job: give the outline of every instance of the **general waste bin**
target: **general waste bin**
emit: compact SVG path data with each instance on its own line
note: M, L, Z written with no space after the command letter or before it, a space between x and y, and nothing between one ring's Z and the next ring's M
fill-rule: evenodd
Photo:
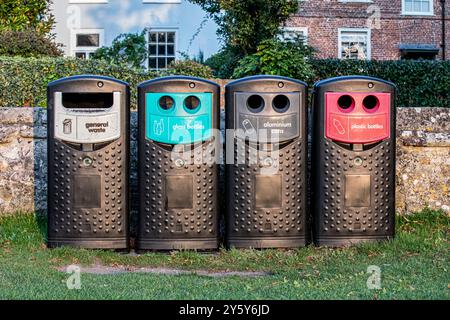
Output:
M54 81L48 85L48 247L69 246L108 249L128 249L129 173L129 84L110 78L97 76L75 76Z
M140 207L137 250L161 250L186 249L209 250L218 248L219 211L218 204L218 167L217 156L221 154L218 136L220 87L213 82L191 77L165 77L143 83L139 86L139 178Z
M374 78L354 76L329 79L317 83L314 89L312 166L313 164L312 197L315 242L319 245L338 246L365 241L370 241L388 239L394 237L395 209L395 109L396 88L392 83Z
M226 86L227 163L226 167L227 203L226 215L227 225L227 247L246 248L263 248L294 247L305 246L309 237L307 202L307 85L303 82L283 77L265 76L254 76L232 82Z

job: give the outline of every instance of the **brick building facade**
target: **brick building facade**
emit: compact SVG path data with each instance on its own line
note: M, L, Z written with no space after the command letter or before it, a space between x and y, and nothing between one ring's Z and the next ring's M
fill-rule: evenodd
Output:
M304 35L308 44L316 49L316 57L321 58L343 58L385 60L394 60L404 58L419 58L442 59L442 48L443 40L441 0L304 0L299 2L299 12L288 21L285 29L286 34L293 33L299 33ZM446 43L445 57L450 60L450 0L444 2L446 12L445 17L446 29L445 33Z

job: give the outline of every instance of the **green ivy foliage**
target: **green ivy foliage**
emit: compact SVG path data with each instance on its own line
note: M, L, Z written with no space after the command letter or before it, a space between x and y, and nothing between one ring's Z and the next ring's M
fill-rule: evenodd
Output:
M366 61L344 60L330 59L332 60L314 60L312 63L315 75L315 80L319 80L337 76L358 75L365 75L379 78L390 81L396 84L398 88L398 98L397 102L399 107L450 107L450 61L416 61L410 60L388 61Z
M241 78L247 76L262 74L284 76L299 79L308 82L314 78L313 70L309 60L312 50L308 47L304 45L301 39L291 42L287 42L276 39L263 41L258 47L257 52L242 59L239 63L233 74L233 78Z
M0 107L24 106L37 107L46 107L46 87L49 82L64 77L83 74L94 74L110 76L130 83L132 94L132 108L136 109L136 88L139 83L161 75L154 72L149 72L131 68L116 66L103 61L60 58L36 58L0 57ZM309 60L314 78L309 81L311 87L315 81L337 76L352 75L369 75L394 82L398 87L398 107L450 107L450 61L384 61L353 61L331 60ZM171 74L189 75L208 78L209 74L205 70L196 68L188 69L190 63L179 62L185 66L164 73Z
M100 48L93 53L90 58L98 60L103 60L109 63L126 67L141 68L148 56L148 53L146 35L147 31L145 30L140 33L130 33L122 34L115 38L110 46Z
M50 8L52 1L46 0L0 0L0 31L20 31L33 30L41 34L49 34L54 24L54 18L51 12Z
M9 56L34 57L47 56L56 57L62 55L62 51L58 45L54 43L53 39L50 36L39 33L33 30L27 30L25 31L0 31L0 55Z
M241 59L232 47L225 47L217 53L213 55L204 62L204 64L210 67L213 71L214 76L218 78L225 79L232 78L234 70L238 64Z
M136 89L138 84L151 79L158 75L153 72L148 72L137 69L120 67L101 60L86 60L67 58L30 58L8 57L0 57L0 107L14 107L18 106L41 107L46 107L46 87L49 82L65 77L86 74L93 74L113 77L130 83L132 93L131 102L133 110L137 107L136 95L137 95Z
M218 35L226 46L233 47L236 54L241 57L255 53L260 43L266 39L270 39L279 33L280 27L290 16L298 11L298 1L292 0L188 0L191 2L197 4L202 7L215 22L218 26Z
M169 76L174 75L181 75L198 77L207 79L214 78L214 76L211 68L207 66L192 60L187 59L185 60L179 60L172 62L169 66L167 70L160 72L161 75L165 75Z

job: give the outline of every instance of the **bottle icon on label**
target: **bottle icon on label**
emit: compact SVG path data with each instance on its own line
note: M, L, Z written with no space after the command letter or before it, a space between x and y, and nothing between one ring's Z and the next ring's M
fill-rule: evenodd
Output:
M67 135L71 134L72 132L72 120L70 119L65 119L63 122L63 133Z
M244 128L246 133L249 134L254 134L256 132L255 128L252 123L249 119L245 119L242 123L242 124Z
M156 120L154 121L153 130L155 135L160 136L163 134L164 130L164 120L162 119L158 120L160 121Z
M346 131L345 130L345 129L340 121L336 119L334 119L333 122L334 127L335 127L339 134L344 135Z

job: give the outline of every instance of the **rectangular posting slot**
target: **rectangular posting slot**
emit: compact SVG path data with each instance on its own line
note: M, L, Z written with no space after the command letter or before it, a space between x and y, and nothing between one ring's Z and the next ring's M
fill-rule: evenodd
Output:
M274 175L272 176L256 176L255 187L255 204L256 208L280 208L282 205L282 175Z
M166 185L167 209L193 209L193 178L190 176L166 176Z
M90 209L101 208L101 176L97 175L78 175L73 177L73 196L74 208Z
M111 93L62 93L62 104L65 108L70 109L108 109L112 107L114 103L114 95L111 91Z
M371 175L345 175L345 207L369 207L371 202Z

